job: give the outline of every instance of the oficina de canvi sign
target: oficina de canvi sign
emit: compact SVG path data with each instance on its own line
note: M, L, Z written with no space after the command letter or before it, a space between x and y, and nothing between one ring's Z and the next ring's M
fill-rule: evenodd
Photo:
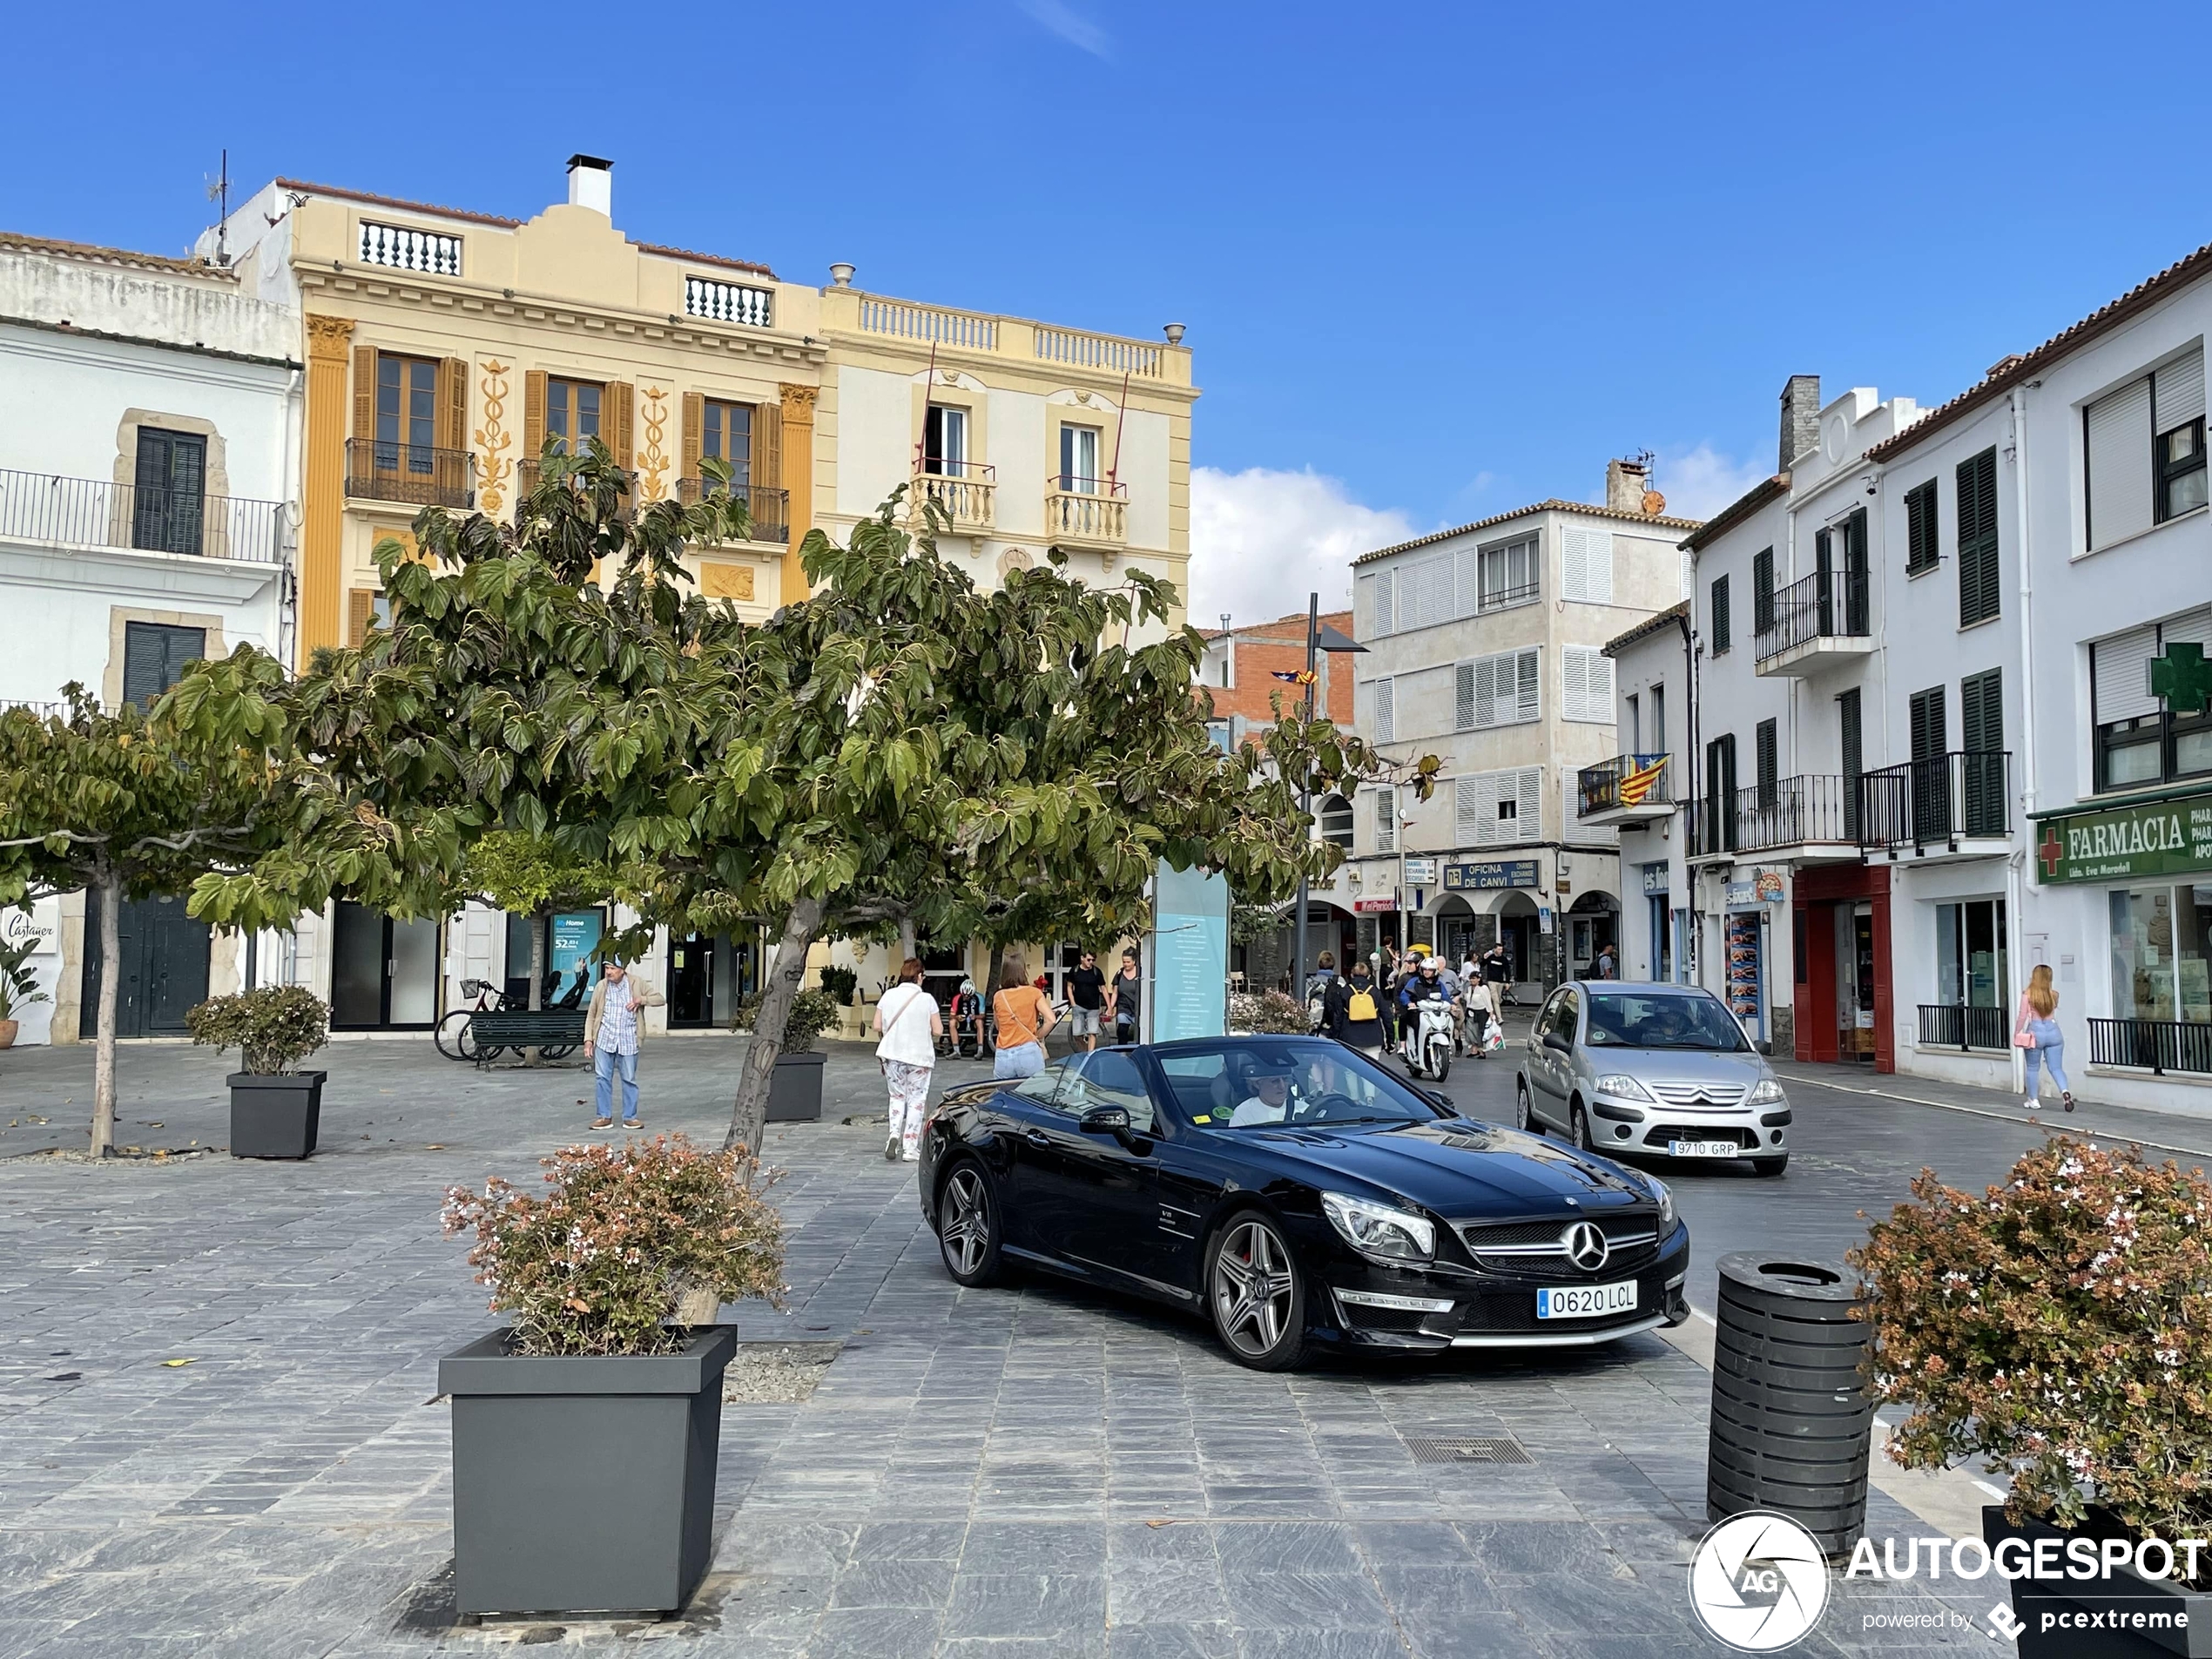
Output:
M2046 885L2191 873L2212 869L2212 794L2182 799L2073 813L2044 819L2035 848L2039 881Z

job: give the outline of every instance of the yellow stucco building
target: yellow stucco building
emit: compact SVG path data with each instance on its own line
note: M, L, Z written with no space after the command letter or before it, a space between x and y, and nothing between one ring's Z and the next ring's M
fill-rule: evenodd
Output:
M372 548L428 503L509 516L546 441L601 437L649 502L700 489L703 457L724 458L749 492L756 539L690 560L705 593L765 617L804 582L793 550L813 525L840 537L901 484L941 502L956 530L946 545L985 586L1058 545L1083 578L1103 583L1133 563L1187 587L1191 372L1177 326L1151 342L870 293L840 264L824 287L782 280L762 264L629 239L613 223L610 165L583 156L570 162L568 197L525 221L279 179L238 210L225 228L242 283L300 313L306 364L297 637L301 652L358 638L380 605Z

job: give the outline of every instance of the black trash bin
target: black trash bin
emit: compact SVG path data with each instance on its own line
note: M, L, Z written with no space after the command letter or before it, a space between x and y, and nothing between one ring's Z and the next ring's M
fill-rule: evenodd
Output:
M1719 1297L1709 1446L1708 1508L1713 1521L1754 1509L1781 1513L1803 1524L1832 1556L1848 1553L1863 1532L1874 1404L1870 1393L1871 1325L1851 1314L1861 1300L1856 1275L1843 1268L1773 1255L1736 1252L1718 1264Z

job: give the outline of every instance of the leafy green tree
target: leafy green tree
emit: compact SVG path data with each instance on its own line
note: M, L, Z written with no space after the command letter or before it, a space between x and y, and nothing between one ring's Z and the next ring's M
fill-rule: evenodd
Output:
M84 890L97 900L100 958L91 1150L98 1157L113 1152L120 908L125 901L185 894L198 880L224 882L280 846L294 829L313 826L330 798L293 747L279 700L285 678L280 663L246 646L226 659L198 664L148 711L131 704L106 711L77 683L64 688L67 712L44 715L23 707L0 712L0 906L36 892ZM227 925L255 929L291 923L303 903L320 903L327 888L309 871L283 890L248 882L225 914ZM211 705L223 710L219 728L206 717Z

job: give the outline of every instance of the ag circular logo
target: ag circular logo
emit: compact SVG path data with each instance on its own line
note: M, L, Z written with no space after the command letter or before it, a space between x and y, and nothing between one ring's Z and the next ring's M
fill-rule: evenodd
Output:
M1723 1644L1744 1652L1769 1654L1792 1644L1811 1631L1821 1617L1829 1593L1828 1566L1818 1543L1804 1527L1784 1515L1757 1511L1734 1516L1713 1527L1697 1548L1689 1569L1689 1589L1693 1608L1709 1633Z

